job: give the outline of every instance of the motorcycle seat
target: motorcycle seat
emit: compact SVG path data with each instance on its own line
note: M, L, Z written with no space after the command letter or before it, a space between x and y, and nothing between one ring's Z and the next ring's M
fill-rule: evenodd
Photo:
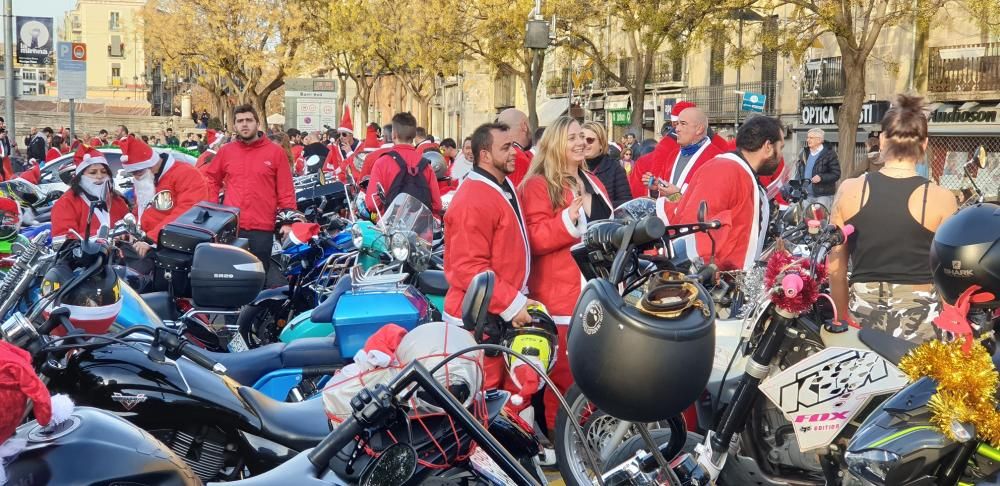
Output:
M302 338L289 344L273 343L243 352L229 353L201 352L227 368L227 375L244 385L252 385L269 372L289 368L298 368L314 366L338 366L344 364L334 338Z
M140 296L155 314L163 320L176 320L179 316L175 302L171 298L167 291L159 291L157 292L150 292L141 294Z
M245 386L238 388L238 394L251 409L255 411L261 422L261 431L263 437L301 452L318 444L331 431L322 400L315 399L291 403L277 401L251 388Z
M352 278L346 277L340 279L334 288L333 292L314 309L310 316L310 320L315 323L333 323L333 314L340 297L345 293L351 290Z
M425 294L440 296L445 295L449 289L449 285L446 279L443 271L433 270L427 270L417 274L417 288Z
M858 334L858 339L882 357L889 361L893 364L898 366L900 359L910 351L920 344L896 338L884 332L869 328L862 328Z

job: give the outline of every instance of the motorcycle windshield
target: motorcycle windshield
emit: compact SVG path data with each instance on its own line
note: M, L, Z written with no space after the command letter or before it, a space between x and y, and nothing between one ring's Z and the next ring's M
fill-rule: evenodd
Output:
M655 200L647 197L632 199L621 205L613 211L613 219L621 220L627 223L640 220L650 215L655 214Z
M33 205L38 203L45 199L46 195L38 186L24 180L18 179L12 180L0 183L0 195L7 197L26 205Z
M404 232L411 232L430 246L433 242L434 220L432 212L420 201L406 193L400 193L389 205L379 223L386 235Z

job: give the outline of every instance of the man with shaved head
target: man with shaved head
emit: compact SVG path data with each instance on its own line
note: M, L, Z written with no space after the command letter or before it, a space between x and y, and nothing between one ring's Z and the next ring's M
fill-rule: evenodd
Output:
M516 188L527 173L532 159L532 154L530 151L532 138L527 115L521 111L513 108L509 108L501 112L497 118L497 122L504 124L510 127L510 132L513 143L515 170L509 177Z
M657 179L655 186L661 196L674 196L684 192L696 171L707 162L723 152L708 138L708 117L701 108L692 105L679 113L676 128L676 142L679 147L673 160L669 161L664 173L666 177L662 179ZM643 182L648 185L650 179L644 176Z

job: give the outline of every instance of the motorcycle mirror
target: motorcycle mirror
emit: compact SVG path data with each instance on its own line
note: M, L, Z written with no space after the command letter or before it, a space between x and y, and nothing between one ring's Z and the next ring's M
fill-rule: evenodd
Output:
M386 194L384 188L381 183L377 183L377 194L380 199L383 203L386 201Z
M174 203L171 190L163 190L155 194L150 203L152 207L160 211L168 211L172 209L174 205Z
M697 216L699 223L705 223L707 215L708 205L706 201L702 200L699 205Z
M361 475L359 486L393 486L403 484L410 480L415 472L417 463L417 455L415 450L411 445L403 443L396 443L381 452L378 458L371 462Z
M807 211L808 219L816 220L821 222L822 226L826 226L829 222L830 217L828 208L824 205L818 202L814 202L808 206Z
M976 151L975 159L980 168L986 168L987 162L987 152L984 146L980 145Z
M486 271L478 274L471 280L462 303L462 319L464 328L471 331L475 329L477 342L481 340L481 332L489 316L489 305L492 298L495 279L495 274L491 271Z

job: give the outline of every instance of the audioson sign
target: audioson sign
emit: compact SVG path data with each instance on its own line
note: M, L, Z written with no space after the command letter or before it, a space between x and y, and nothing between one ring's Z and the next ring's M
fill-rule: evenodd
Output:
M996 123L998 115L997 111L961 111L957 110L953 111L944 111L939 109L932 114L931 119L933 123Z

